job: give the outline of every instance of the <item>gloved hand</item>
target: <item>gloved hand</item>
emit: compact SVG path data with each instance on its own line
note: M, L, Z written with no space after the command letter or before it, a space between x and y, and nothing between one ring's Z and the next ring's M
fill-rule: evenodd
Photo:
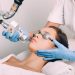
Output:
M7 31L3 31L2 34L4 37L5 35L5 38L10 40L11 41L16 42L20 40L20 35L18 31L13 33L13 34ZM32 36L33 38L33 33L31 31L30 33L26 31L21 31L25 37L24 40L21 39L21 41L23 41L28 40L26 41L31 40ZM22 38L23 38L23 37L22 36Z
M9 39L11 41L15 42L19 41L19 34L20 33L16 32L12 35L10 32L4 31L3 30L2 35L6 37L5 38Z
M39 56L44 57L44 60L49 61L47 60L58 59L65 59L71 61L75 61L75 52L71 50L70 50L58 42L59 41L53 40L54 43L58 48L50 50L39 50L36 52L35 53Z

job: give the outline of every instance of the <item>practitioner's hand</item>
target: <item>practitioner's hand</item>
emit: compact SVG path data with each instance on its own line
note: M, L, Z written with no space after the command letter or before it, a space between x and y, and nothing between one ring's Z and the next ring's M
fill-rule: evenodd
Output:
M39 56L44 57L44 60L49 61L47 60L58 59L64 59L72 61L75 61L75 52L70 50L58 42L59 41L53 40L54 44L59 48L57 48L50 50L39 50L35 53Z
M13 34L9 32L5 31L4 32L3 30L2 35L6 37L5 38L10 40L11 41L16 42L20 40L20 36L19 32L14 32ZM33 36L33 33L31 32L29 33L25 31L24 30L24 34L27 38L28 39L30 40Z
M20 33L16 32L12 35L10 32L4 31L3 30L2 35L6 37L5 38L10 40L11 41L15 42L19 41L19 34Z

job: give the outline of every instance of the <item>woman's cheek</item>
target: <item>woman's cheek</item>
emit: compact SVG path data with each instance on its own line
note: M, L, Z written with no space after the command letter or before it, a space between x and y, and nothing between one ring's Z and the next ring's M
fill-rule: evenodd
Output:
M44 42L38 42L40 43L36 44L36 48L39 49L49 49L50 47L50 43L46 42L42 41Z
M30 43L29 46L30 51L35 51L45 49L49 49L53 47L51 46L53 46L51 42L47 41L39 41L35 43Z

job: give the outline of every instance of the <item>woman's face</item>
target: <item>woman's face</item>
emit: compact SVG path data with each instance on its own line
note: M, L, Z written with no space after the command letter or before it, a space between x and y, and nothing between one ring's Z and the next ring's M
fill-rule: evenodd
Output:
M29 44L29 47L30 51L34 52L34 51L38 50L42 50L54 48L55 47L52 41L48 39L43 38L43 37L40 33L36 33L34 37L32 39ZM44 28L43 28L39 31L42 33L48 32L53 38L56 38L57 34L55 29L46 27Z

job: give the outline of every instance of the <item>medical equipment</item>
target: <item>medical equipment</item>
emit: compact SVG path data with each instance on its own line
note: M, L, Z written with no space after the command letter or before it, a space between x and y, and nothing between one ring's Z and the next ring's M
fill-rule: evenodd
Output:
M19 34L19 40L23 41L28 40L29 40L28 32L23 31L22 28L20 28L17 22L13 21L11 23L7 23L3 20L8 19L14 16L17 11L19 7L22 3L24 0L14 0L14 3L11 8L9 12L4 13L3 11L0 11L0 23L6 30L7 28L7 31L11 33L11 37L13 34L13 33L18 32Z
M19 40L23 41L27 40L28 41L29 40L29 36L28 36L27 32L23 31L22 28L20 28L18 23L14 21L13 21L10 23L9 24L5 22L1 14L0 16L0 23L6 30L7 28L7 31L11 33L11 37L13 34L13 33L18 32L19 34Z
M28 32L24 32L19 26L18 23L17 23L14 21L13 21L9 24L5 23L7 22L1 21L2 23L1 24L6 30L7 28L7 31L11 33L11 37L13 34L13 33L18 32L19 34L19 40L23 41L27 40L28 42L29 38L29 37L26 33Z
M22 3L24 0L14 0L14 3L11 8L10 11L3 14L3 18L6 19L12 18L16 13L19 7Z

